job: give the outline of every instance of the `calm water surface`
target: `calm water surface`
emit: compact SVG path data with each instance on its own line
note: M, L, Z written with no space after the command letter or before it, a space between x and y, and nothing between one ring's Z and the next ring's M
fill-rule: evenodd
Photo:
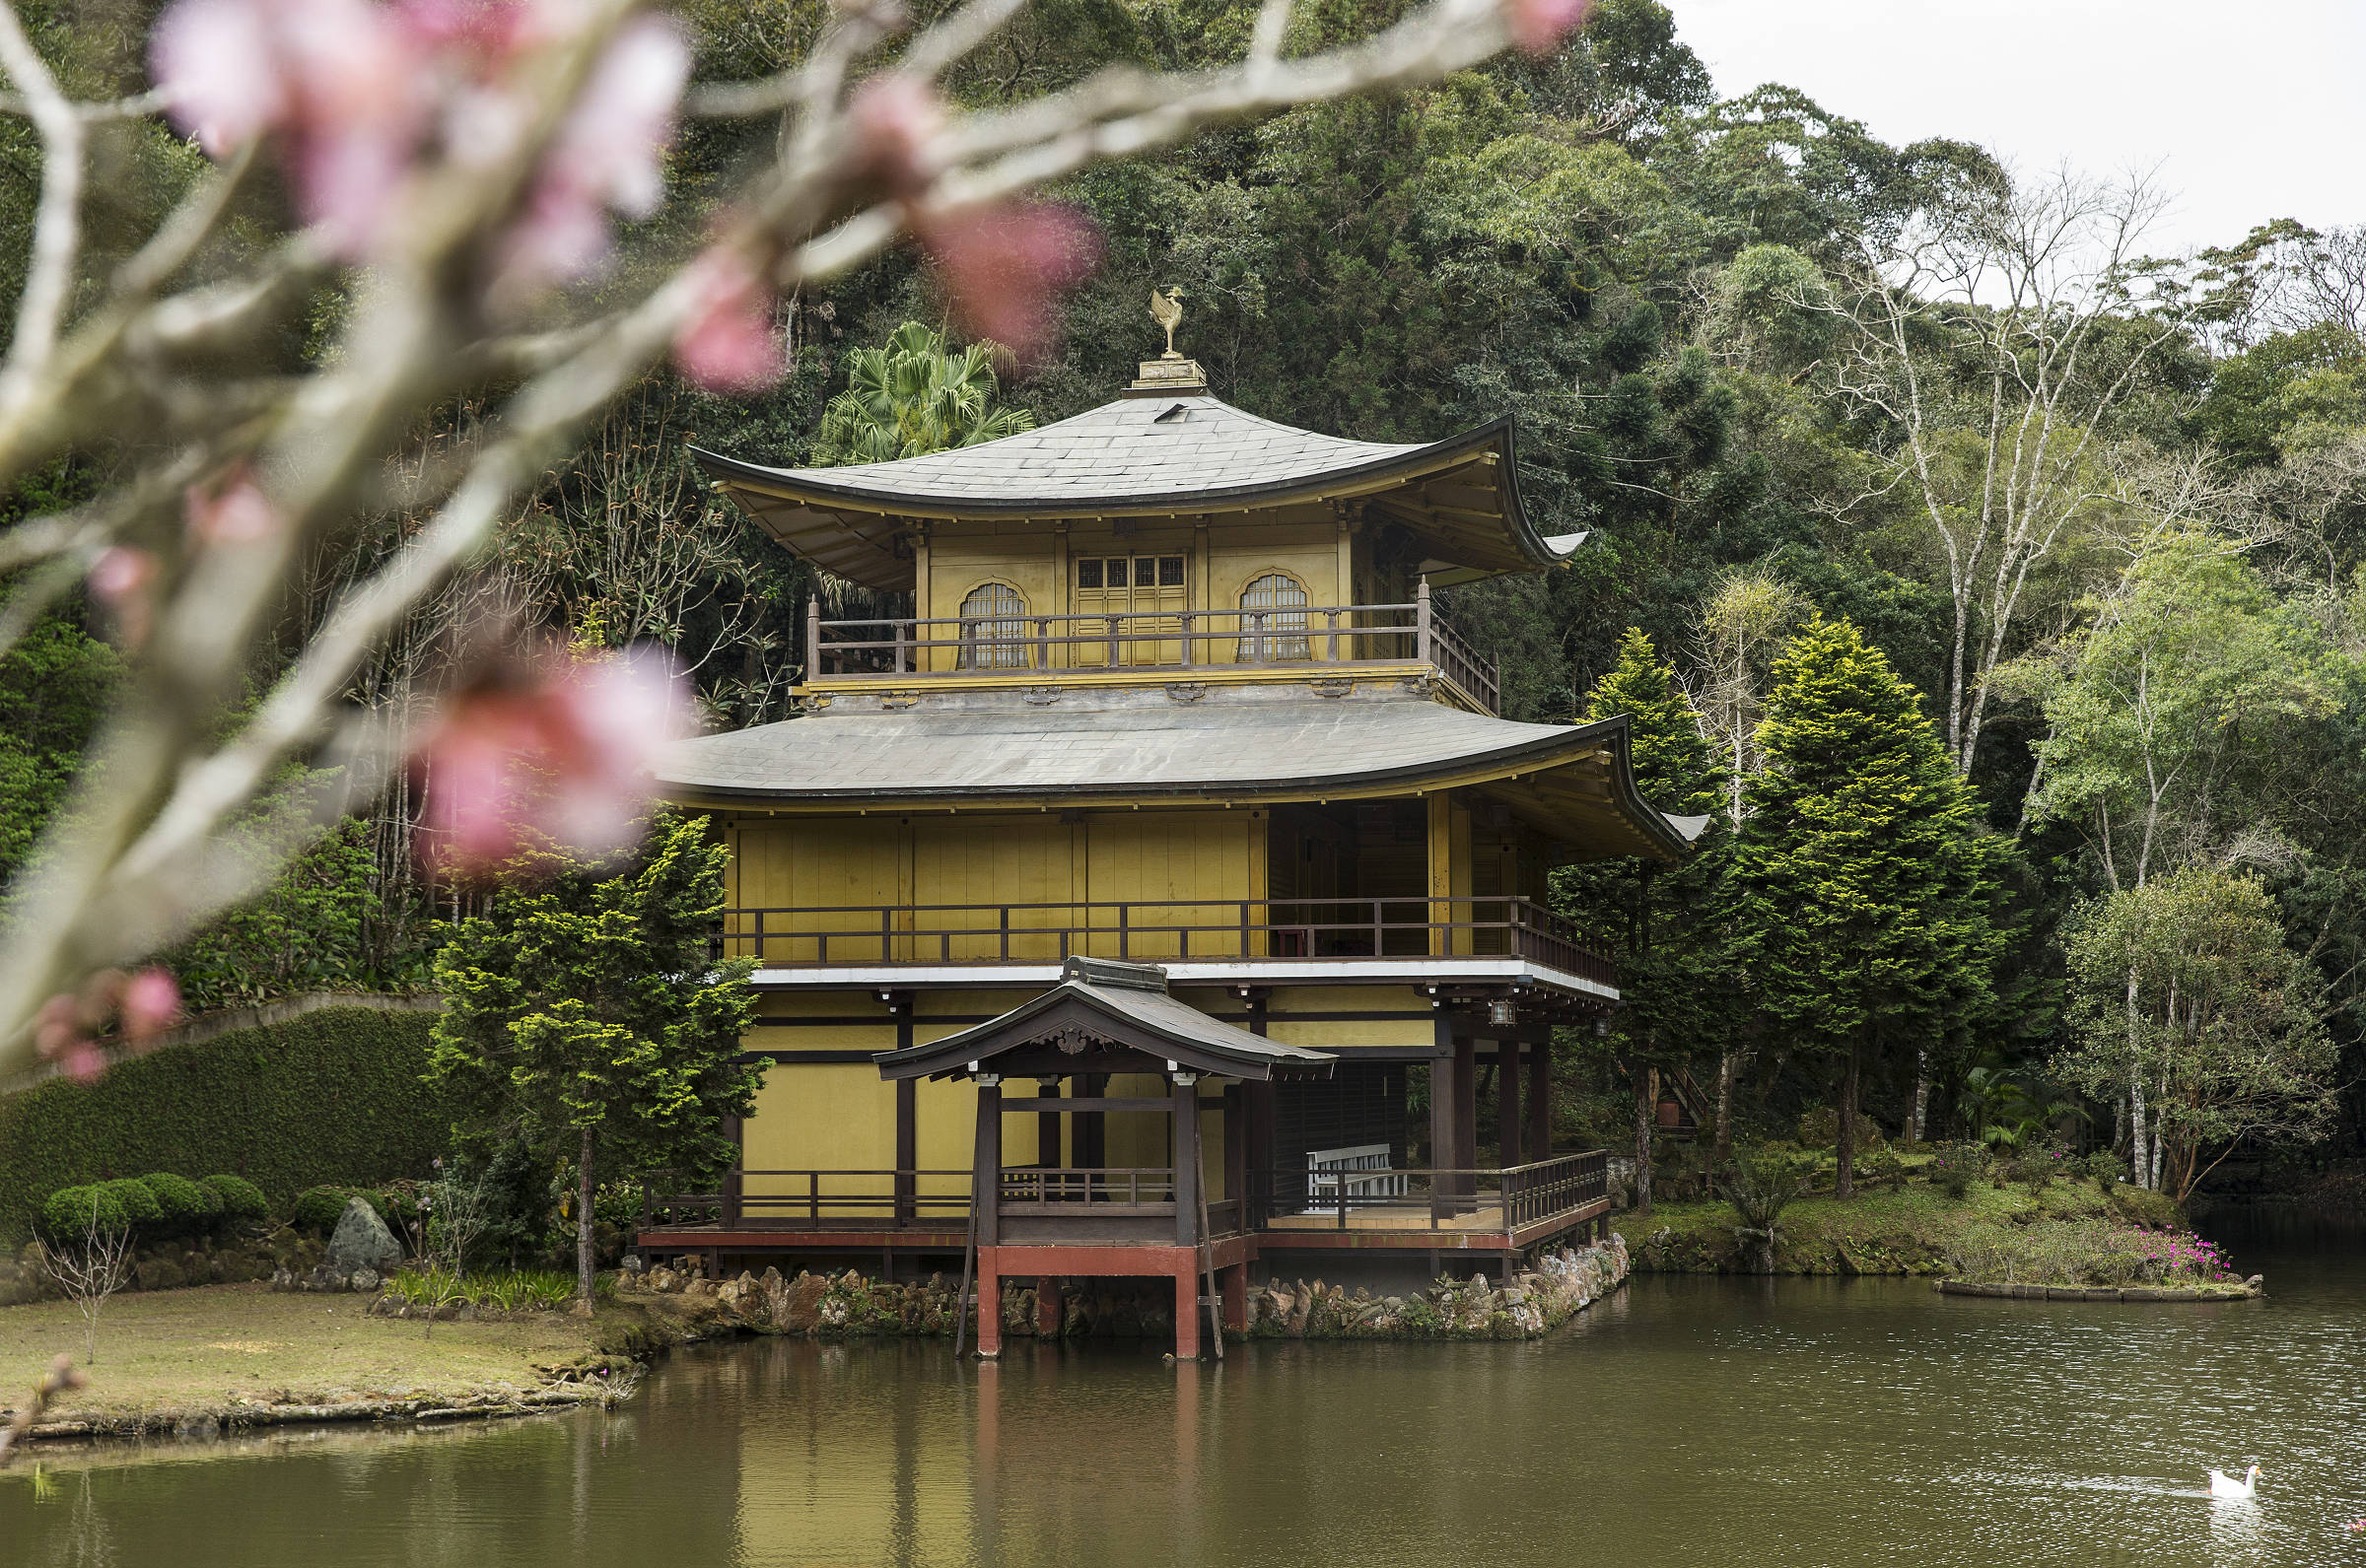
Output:
M1954 1300L1912 1281L1642 1279L1549 1341L1513 1346L1237 1346L1223 1367L1163 1367L1153 1346L1040 1349L1018 1341L998 1368L956 1367L945 1345L827 1346L773 1340L675 1355L624 1411L418 1435L333 1434L48 1458L42 1500L24 1471L0 1476L0 1564L374 1565L546 1563L673 1568L815 1564L1463 1565L2013 1564L2366 1565L2366 1539L2341 1528L2366 1513L2365 1254L2356 1236L2233 1233L2238 1263L2266 1270L2274 1295L2255 1304L2138 1308ZM2212 1504L2206 1466L2264 1466L2258 1504Z

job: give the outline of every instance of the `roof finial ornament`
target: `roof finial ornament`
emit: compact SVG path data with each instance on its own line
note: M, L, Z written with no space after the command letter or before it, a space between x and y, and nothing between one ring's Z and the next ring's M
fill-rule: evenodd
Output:
M1172 360L1182 358L1174 348L1173 335L1182 318L1181 301L1183 297L1179 288L1170 287L1162 294L1154 288L1150 297L1150 312L1155 322L1164 328L1166 339L1166 347L1162 358Z

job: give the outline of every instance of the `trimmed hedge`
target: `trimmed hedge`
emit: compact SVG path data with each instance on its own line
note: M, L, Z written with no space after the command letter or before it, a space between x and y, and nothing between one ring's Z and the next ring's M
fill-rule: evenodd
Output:
M353 1196L364 1195L344 1187L322 1186L308 1190L297 1196L290 1208L290 1220L299 1228L325 1233L333 1230Z
M133 1226L154 1234L164 1229L165 1210L152 1190L142 1181L132 1178L120 1178L103 1183L104 1190L115 1198Z
M221 1220L226 1224L259 1223L269 1218L269 1203L260 1189L244 1178L230 1174L217 1174L203 1179L200 1185L213 1194L220 1207Z
M220 1200L190 1179L170 1173L153 1173L139 1179L156 1199L162 1212L162 1229L168 1234L189 1234L203 1231L220 1208Z
M376 1184L424 1173L447 1144L459 1108L422 1083L435 1013L329 1006L283 1021L169 1048L117 1064L89 1085L58 1077L0 1100L0 1241L16 1246L29 1236L51 1194L63 1187L135 1173L162 1172L197 1179L228 1169L255 1187L276 1207L316 1184Z
M101 1231L128 1230L131 1222L118 1198L104 1185L84 1184L62 1189L50 1195L42 1210L42 1230L54 1241L71 1242L85 1236L95 1219Z

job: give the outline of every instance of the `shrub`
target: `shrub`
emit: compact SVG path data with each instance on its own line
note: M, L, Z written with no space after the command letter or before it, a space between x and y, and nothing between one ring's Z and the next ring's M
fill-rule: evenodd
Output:
M1982 1145L1967 1143L1943 1144L1925 1170L1929 1179L1952 1198L1959 1200L1967 1196L1972 1183L1988 1165L1989 1157Z
M1813 1109L1803 1115L1799 1122L1799 1142L1807 1149L1830 1149L1837 1146L1840 1122L1837 1108L1827 1106ZM1861 1153L1883 1146L1884 1138L1877 1123L1860 1112L1856 1120L1856 1146Z
M2112 1149L2102 1148L2090 1152L2082 1162L2084 1172L2107 1190L2113 1183L2124 1177L2129 1168L2129 1162Z
M102 1184L116 1198L133 1228L154 1232L162 1228L165 1217L164 1209L153 1192L142 1181L124 1177Z
M291 1222L300 1228L325 1233L333 1230L351 1198L358 1194L343 1187L322 1186L310 1189L297 1195L290 1211Z
M94 1202L99 1229L105 1231L127 1230L132 1222L119 1199L103 1184L83 1184L62 1189L51 1194L42 1207L41 1228L52 1241L63 1243L75 1241L85 1235L94 1218Z
M368 1200L387 1227L398 1234L415 1225L420 1213L416 1192L406 1187L378 1191L364 1191L357 1194Z
M230 1174L219 1174L205 1178L200 1185L214 1194L220 1206L220 1221L225 1225L253 1224L269 1219L269 1205L261 1190L242 1177Z
M167 1173L152 1173L138 1180L155 1199L160 1211L159 1230L165 1234L191 1234L202 1230L219 1210L220 1200L186 1178Z
M1877 1148L1862 1162L1858 1172L1860 1178L1867 1186L1883 1186L1895 1191L1903 1185L1906 1175L1906 1162L1894 1148Z

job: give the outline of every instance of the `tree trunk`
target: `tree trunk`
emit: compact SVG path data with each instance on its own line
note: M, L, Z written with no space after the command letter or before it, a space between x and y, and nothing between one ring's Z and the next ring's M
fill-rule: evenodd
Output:
M1713 1154L1713 1169L1722 1172L1729 1163L1731 1154L1731 1113L1733 1081L1737 1070L1737 1054L1729 1047L1720 1054L1717 1087Z
M1919 1144L1925 1138L1927 1103L1930 1085L1927 1048L1919 1048L1916 1055L1916 1072L1911 1124L1911 1141Z
M1853 1168L1857 1108L1859 1051L1852 1041L1845 1061L1842 1090L1837 1155L1836 1197L1846 1200L1853 1196Z
M2139 1188L2149 1188L2152 1162L2142 1084L2132 1076L2129 1091L2129 1119L2131 1149L2131 1178Z
M1632 1070L1635 1115L1635 1210L1638 1217L1648 1217L1651 1212L1652 1164L1651 1159L1656 1107L1651 1084L1652 1071L1637 1057Z
M588 1126L582 1133L579 1163L579 1179L577 1200L577 1224L578 1315L588 1315L592 1312L595 1263L593 1232L593 1133Z

